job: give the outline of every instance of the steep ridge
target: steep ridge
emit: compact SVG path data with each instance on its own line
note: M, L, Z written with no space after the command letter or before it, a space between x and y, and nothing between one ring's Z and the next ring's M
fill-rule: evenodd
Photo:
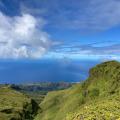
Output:
M36 113L38 109L38 106L35 101L31 99L27 96L10 88L11 87L0 87L0 120L33 120L33 118Z
M42 109L36 117L35 120L116 120L120 119L120 63L116 61L109 61L98 65L91 69L89 73L89 78L85 81L66 90L56 91L58 92L52 92L48 93L44 100L40 105Z

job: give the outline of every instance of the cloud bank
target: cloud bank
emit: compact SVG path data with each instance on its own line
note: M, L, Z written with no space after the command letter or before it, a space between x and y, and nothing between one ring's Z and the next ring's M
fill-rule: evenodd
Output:
M79 44L79 43L72 45L74 44L69 44L58 46L57 46L51 50L51 51L48 56L49 57L56 58L60 58L65 59L63 58L78 59L113 59L120 60L120 44L111 43L110 45L110 42L110 41L102 43L98 42L89 44ZM104 46L102 45L103 43L104 45ZM109 44L107 44L108 42Z
M51 43L49 34L47 32L43 31L43 28L45 24L45 21L41 18L38 19L33 16L29 14L22 14L21 16L17 16L11 17L7 16L1 12L0 13L0 58L39 58L48 50Z

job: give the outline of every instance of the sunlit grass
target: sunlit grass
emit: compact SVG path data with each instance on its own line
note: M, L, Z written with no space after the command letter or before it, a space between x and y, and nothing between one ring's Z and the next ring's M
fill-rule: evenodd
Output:
M115 61L109 61L111 62L106 62L96 66L90 70L90 75L88 79L84 82L80 84L74 86L66 90L55 92L48 93L44 100L40 105L41 109L42 107L42 112L39 113L35 119L36 120L116 120L120 118L120 69L120 63Z

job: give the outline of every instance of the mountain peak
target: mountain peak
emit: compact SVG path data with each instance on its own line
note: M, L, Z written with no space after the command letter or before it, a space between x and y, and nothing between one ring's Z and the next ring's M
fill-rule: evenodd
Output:
M104 62L102 63L97 65L91 69L90 69L89 74L90 76L89 75L90 80L92 76L94 78L97 77L101 77L105 75L106 76L111 75L112 77L114 73L119 73L120 69L120 63L117 61L106 61L108 62Z

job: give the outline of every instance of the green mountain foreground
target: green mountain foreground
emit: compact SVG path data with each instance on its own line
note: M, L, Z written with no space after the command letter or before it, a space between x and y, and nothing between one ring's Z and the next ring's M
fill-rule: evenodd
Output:
M35 119L36 120L120 120L120 63L115 61L108 61L110 62L105 62L96 66L90 70L89 74L89 78L85 81L84 82L77 85L72 85L74 86L70 88L65 90L55 92L51 92L47 94L47 95L43 101L40 105L42 112L39 112Z
M120 63L116 61L109 61L98 65L93 68L89 70L89 76L87 80L82 82L81 83L72 85L72 87L67 88L63 90L60 90L48 92L44 99L43 98L41 102L36 102L36 99L30 97L29 94L25 95L26 94L20 91L16 91L14 88L8 87L1 87L0 90L0 120L53 120L120 120Z
M9 85L0 85L0 120L33 120L34 118L37 115L38 109L40 112L41 108L39 107L39 103L43 100L45 96L49 91L65 89L71 86L73 84L69 83L63 83L65 82L55 83L46 82L44 83L35 84L13 85L15 84Z
M37 111L39 107L34 100L31 99L27 96L22 93L16 91L7 86L8 87L1 87L0 90L0 120L32 120L36 114Z

